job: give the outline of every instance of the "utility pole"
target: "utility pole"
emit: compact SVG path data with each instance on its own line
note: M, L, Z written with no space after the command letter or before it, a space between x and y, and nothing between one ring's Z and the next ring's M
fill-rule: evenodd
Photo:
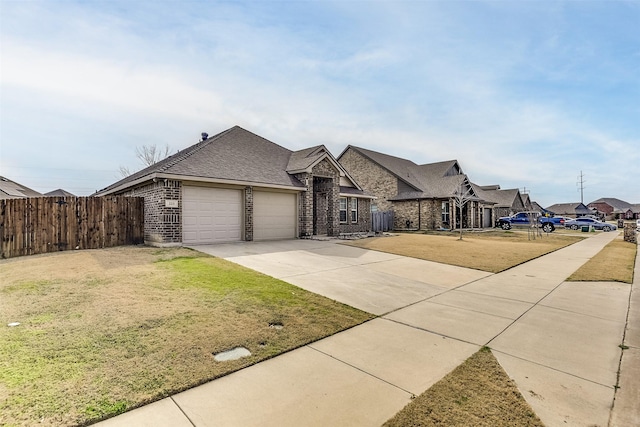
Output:
M527 190L525 185L522 190L519 190L521 194L525 194L526 195L530 193L530 190ZM527 206L525 206L525 210L531 210L532 208L531 204L531 200L529 198L529 202Z
M580 175L578 176L578 180L577 185L579 185L580 192L581 196L581 204L584 204L583 194L584 188L584 184L586 181L584 180L584 176L582 172L583 171L580 171Z

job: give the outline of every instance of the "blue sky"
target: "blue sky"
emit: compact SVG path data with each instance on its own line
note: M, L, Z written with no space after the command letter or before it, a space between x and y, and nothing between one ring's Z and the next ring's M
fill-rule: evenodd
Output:
M608 196L640 204L640 1L294 1L227 2L127 1L0 1L0 174L42 192L63 188L78 195L88 195L119 179L119 166L140 169L134 149L144 144L169 145L173 151L195 144L203 130L211 135L238 125L292 150L324 143L336 157L350 144L413 160L420 164L456 159L475 184L525 189L542 205L580 201L577 176L584 174L584 202Z

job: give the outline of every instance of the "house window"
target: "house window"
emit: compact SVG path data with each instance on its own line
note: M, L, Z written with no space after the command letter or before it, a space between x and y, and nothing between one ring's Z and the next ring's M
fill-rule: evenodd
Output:
M356 198L352 198L350 199L351 215L351 222L353 223L357 223L358 213L358 199Z
M442 221L443 225L447 224L447 226L450 222L450 206L448 201L443 201L442 204Z
M339 200L339 206L340 210L339 212L340 222L342 223L346 223L347 221L347 198L341 197Z

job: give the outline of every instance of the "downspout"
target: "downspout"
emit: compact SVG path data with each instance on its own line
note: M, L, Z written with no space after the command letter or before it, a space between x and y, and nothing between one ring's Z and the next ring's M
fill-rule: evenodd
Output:
M418 231L422 230L421 229L421 206L420 199L417 199L418 203Z

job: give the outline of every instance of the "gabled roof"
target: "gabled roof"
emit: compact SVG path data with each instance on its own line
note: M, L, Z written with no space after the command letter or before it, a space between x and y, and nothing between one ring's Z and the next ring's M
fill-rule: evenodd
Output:
M616 210L625 211L629 209L632 205L629 203L616 198L601 198L599 199L594 201L588 204L603 203L607 204L612 207Z
M341 176L345 176L345 171L329 151L324 145L320 145L293 152L292 152L286 169L287 173L292 174L304 172L311 173L313 167L321 161L326 159L339 171Z
M238 126L229 129L195 144L177 153L127 177L101 190L96 194L103 195L120 191L155 178L166 178L210 182L234 183L301 190L307 188L292 174L309 171L323 159L327 159L339 172L340 176L345 178L357 189L362 190L339 164L323 144L294 152L261 137Z
M350 145L340 154L339 160L347 150L352 149L380 166L406 184L411 189L403 192L388 200L406 200L422 198L447 198L452 196L461 183L472 191L475 197L475 192L456 160L451 160L427 164L419 165L409 160Z
M0 199L28 198L29 197L42 197L43 194L29 188L5 177L0 176Z
M286 187L303 187L302 183L286 171L293 152L238 126L229 129L195 144L173 155L127 177L99 191L98 194L105 194L118 189L126 188L136 181L159 174L178 176L182 179L189 179L198 180L203 178L253 183Z
M51 197L75 197L75 195L65 190L61 189L57 189L52 191L51 191L44 194L44 196Z
M554 212L549 212L545 209L538 203L536 201L532 201L531 203L530 210L539 212L543 214L549 213L553 213Z
M482 193L482 199L495 203L495 207L502 207L509 208L517 204L518 199L521 202L517 205L521 205L524 206L524 202L518 189L494 189L488 190L484 189ZM494 187L492 186L487 186L483 188Z
M346 151L351 148L379 165L395 176L403 181L417 191L422 191L420 182L414 174L413 168L417 167L418 165L409 160L354 146L350 145L338 156L338 161Z
M550 211L557 215L578 214L588 214L593 213L593 210L588 208L587 206L582 203L578 202L572 203L563 203L555 204L546 208L546 210Z

